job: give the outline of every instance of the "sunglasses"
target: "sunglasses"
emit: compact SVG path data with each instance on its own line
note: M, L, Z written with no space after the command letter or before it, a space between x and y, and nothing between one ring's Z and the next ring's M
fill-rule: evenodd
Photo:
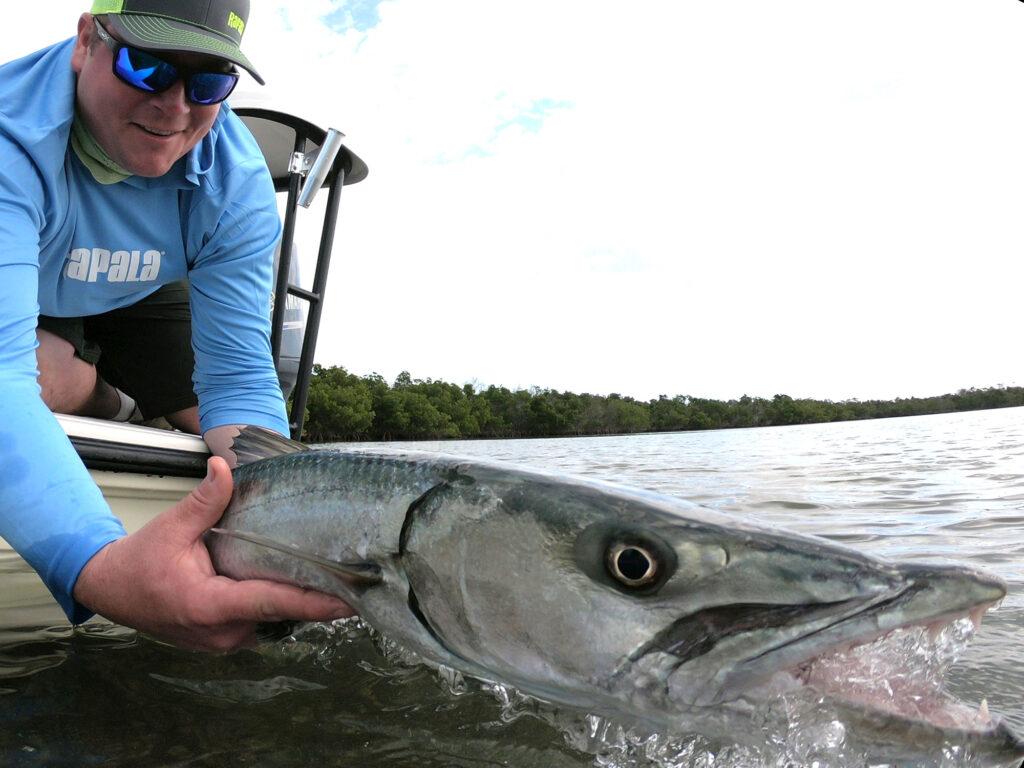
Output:
M112 67L114 75L129 86L145 92L160 93L169 89L180 79L184 81L186 98L195 104L204 105L218 104L228 97L238 82L239 76L237 72L206 72L186 70L149 53L122 43L111 36L98 20L94 19L97 32L101 40L113 52Z

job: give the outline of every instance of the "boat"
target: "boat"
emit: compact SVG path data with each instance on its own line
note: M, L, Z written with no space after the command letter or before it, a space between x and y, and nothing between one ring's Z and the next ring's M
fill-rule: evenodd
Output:
M363 181L368 174L367 164L344 144L344 134L321 120L316 121L304 110L285 107L279 93L239 88L228 102L257 140L272 176L282 212L283 230L277 254L271 344L281 386L286 398L290 396L289 421L290 437L300 440L338 218L342 188ZM60 414L56 417L113 510L131 533L187 495L205 475L209 450L201 437L173 430L165 423L132 424ZM48 590L28 564L0 537L0 610L36 611L49 618L60 613ZM314 218L305 228L315 228L318 209L323 208L315 264L309 288L300 284L295 244L300 215ZM315 211L304 212L321 193L326 194L326 205L317 204Z

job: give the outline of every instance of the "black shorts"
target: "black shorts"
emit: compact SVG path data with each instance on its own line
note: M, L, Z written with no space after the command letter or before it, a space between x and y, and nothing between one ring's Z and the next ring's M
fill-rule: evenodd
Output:
M80 358L95 365L100 376L135 399L144 418L151 419L197 405L192 379L194 359L191 343L191 322L188 281L179 281L162 287L150 296L133 305L98 315L74 318L39 317L37 326L70 342Z

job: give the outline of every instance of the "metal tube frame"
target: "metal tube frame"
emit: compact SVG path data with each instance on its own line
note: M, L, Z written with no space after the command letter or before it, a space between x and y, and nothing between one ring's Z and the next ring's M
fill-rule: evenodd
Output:
M289 281L298 203L302 188L303 170L292 169L287 176L287 198L275 286L275 301L271 327L271 347L275 368L279 366L286 304L290 295L307 302L308 309L296 379L289 416L289 428L292 439L301 439L316 346L339 211L341 191L344 184L360 181L366 174L365 166L353 177L346 179L353 162L350 152L343 145L334 160L324 184L329 189L312 289L307 290ZM286 125L295 131L294 152L304 154L310 141L319 146L323 145L328 131L291 115L257 108L234 110L241 116L248 116ZM274 185L279 192L285 190L283 178L277 178Z

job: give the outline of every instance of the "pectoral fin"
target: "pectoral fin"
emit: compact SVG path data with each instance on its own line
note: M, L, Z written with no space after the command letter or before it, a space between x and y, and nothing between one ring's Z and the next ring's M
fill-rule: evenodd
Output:
M255 533L214 527L209 529L209 533L231 537L307 561L333 573L338 574L350 582L363 585L372 585L382 582L382 572L380 566L372 563L340 563Z

